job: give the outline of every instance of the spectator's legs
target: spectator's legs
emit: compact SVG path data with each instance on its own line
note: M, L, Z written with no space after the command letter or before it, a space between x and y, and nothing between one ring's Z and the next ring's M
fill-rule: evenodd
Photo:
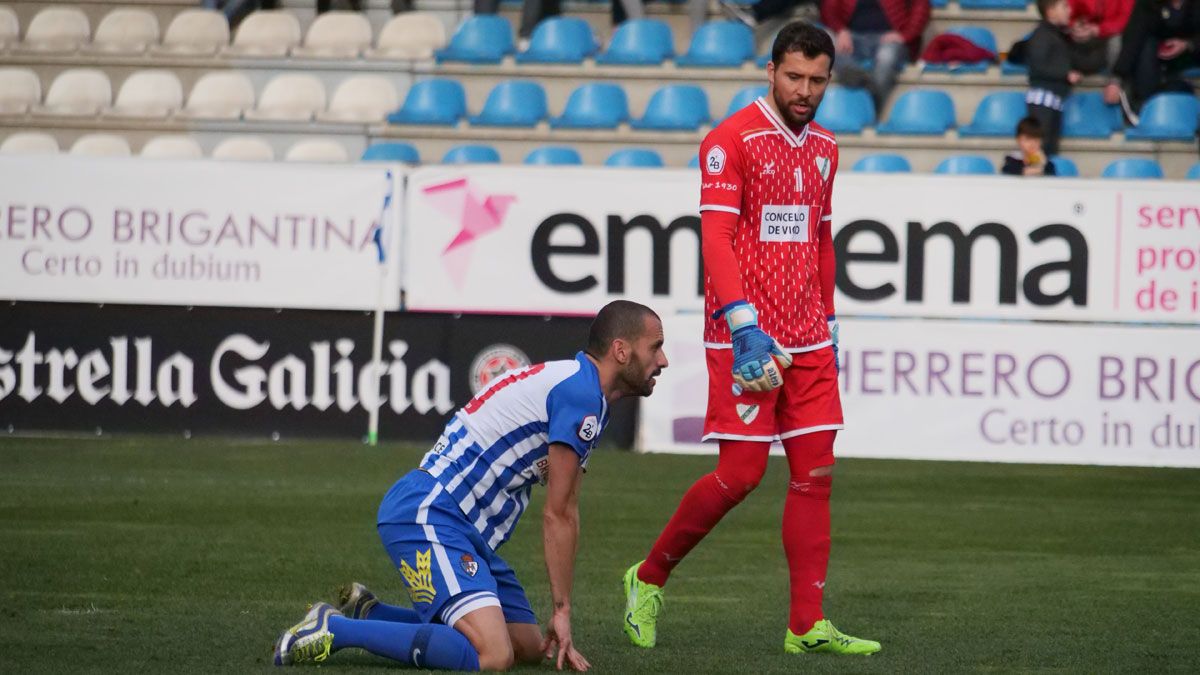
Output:
M612 23L614 27L628 19L639 19L644 18L645 14L644 7L642 0L612 0Z
M691 30L694 32L702 25L706 22L708 11L708 0L689 0L687 8Z
M519 31L519 38L528 39L539 21L548 17L560 15L560 0L523 0L522 15Z
M1061 111L1045 106L1029 104L1027 108L1028 115L1038 120L1043 134L1043 150L1049 156L1059 154L1059 142L1061 131Z
M1160 89L1162 81L1162 66L1157 57L1158 40L1150 38L1143 41L1144 45L1136 60L1132 75L1133 80L1130 84L1131 104L1135 111L1138 111L1146 100Z
M760 0L750 7L755 20L760 23L784 14L791 9L793 5L797 4L795 0Z
M499 0L474 0L473 5L473 10L474 14L479 14L492 15L498 13Z
M877 47L874 51L874 64L872 73L873 91L877 110L881 110L895 86L899 75L908 61L908 49L903 43L891 43L883 44L877 42Z

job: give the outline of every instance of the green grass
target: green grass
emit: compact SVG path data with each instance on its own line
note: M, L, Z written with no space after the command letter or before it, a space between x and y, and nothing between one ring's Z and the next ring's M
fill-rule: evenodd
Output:
M852 460L840 461L834 494L833 550L825 610L846 632L883 641L885 651L871 658L787 657L781 650L787 611L787 577L778 531L787 470L782 460L772 459L766 481L678 569L669 586L658 648L648 652L630 647L621 632L620 574L645 552L690 482L713 466L713 458L650 456L605 452L594 457L583 487L583 535L577 573L574 630L580 648L598 672L747 673L784 672L1200 672L1200 471ZM421 448L321 442L264 445L172 439L66 440L0 438L0 629L3 672L254 672L269 669L271 641L314 600L331 598L338 583L357 578L394 601L402 596L401 585L375 535L374 518L379 498L391 483L418 460ZM536 500L529 516L502 552L521 577L538 612L547 607ZM388 663L362 653L339 653L323 667L331 672L382 671Z

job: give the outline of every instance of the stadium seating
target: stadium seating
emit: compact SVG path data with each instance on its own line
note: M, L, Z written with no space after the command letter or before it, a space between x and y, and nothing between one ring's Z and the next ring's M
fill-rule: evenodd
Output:
M1104 168L1102 174L1102 178L1135 179L1160 179L1165 176L1159 163L1153 159L1138 157L1128 157L1113 161Z
M17 47L18 51L35 52L73 52L89 41L91 34L90 23L87 17L80 9L72 7L46 7L39 11L29 23L23 40Z
M544 89L537 82L522 80L514 80L498 83L490 92L480 114L469 118L472 126L533 127L547 116L547 101Z
M19 42L19 20L15 12L10 8L6 6L0 6L0 49L4 49Z
M1105 104L1101 92L1076 92L1064 101L1062 123L1062 137L1067 138L1108 138L1116 131L1121 129L1123 125L1122 115L1118 106Z
M295 15L285 10L260 10L252 13L244 19L235 32L232 43L224 50L229 56L243 57L280 58L299 45L301 40L301 29L299 21Z
M364 161L401 162L411 164L420 164L419 150L411 144L402 142L378 142L367 147L361 158Z
M120 8L113 10L103 17L98 25L90 43L86 46L85 51L95 53L136 54L144 52L152 45L160 43L160 30L158 22L153 13L146 9Z
M598 47L590 26L585 20L577 17L555 16L542 20L534 29L528 49L516 55L515 60L519 63L581 63L586 58L594 55Z
M698 155L693 155L689 160L687 164L687 168L698 169L700 164Z
M401 109L388 116L388 122L394 124L410 124L455 126L466 114L466 98L464 89L458 81L445 79L430 79L417 82L410 88Z
M878 154L867 155L859 159L850 170L856 172L887 173L908 173L912 171L911 165L905 157L895 154L882 153Z
M953 101L945 91L917 89L905 93L895 101L890 116L877 130L878 134L931 135L940 135L954 127L956 118Z
M579 152L572 147L558 146L543 146L533 150L524 158L524 163L528 165L579 165L583 163Z
M441 160L443 164L487 164L500 163L501 159L497 150L491 146L478 144L456 146L447 151Z
M105 133L95 133L84 135L77 139L70 149L70 154L82 156L101 157L125 157L132 156L132 152L128 142L123 136Z
M275 157L274 150L266 140L256 136L239 135L227 138L218 143L211 153L211 157L216 160L233 161L273 161Z
M299 140L288 149L284 158L286 162L335 163L343 163L349 161L349 156L344 145L335 140L322 138L308 138Z
M990 10L994 9L1009 10L1024 10L1027 4L1027 0L959 0L959 7L965 10Z
M1069 158L1058 155L1049 157L1054 166L1056 176L1061 177L1079 177L1079 171L1077 166L1074 161Z
M43 154L58 154L60 150L59 144L53 135L41 132L18 132L7 137L0 145L0 154L38 155Z
M707 96L702 88L695 85L676 84L664 86L653 93L642 118L631 122L633 128L643 130L680 130L693 131L711 120L710 116Z
M995 167L991 161L985 157L974 155L955 155L947 158L936 166L934 173L939 174L968 175L989 175L997 173Z
M742 23L730 21L711 21L700 26L693 35L687 53L676 58L676 65L691 67L738 67L745 62L754 58L754 43L753 32Z
M215 54L230 43L230 30L224 15L218 11L205 9L187 9L176 15L168 26L160 45L152 45L149 52L153 55L166 56L203 56Z
M389 113L397 109L400 101L397 89L390 79L381 75L357 75L344 80L336 89L330 99L328 109L317 113L318 121L357 123L362 124L383 122Z
M596 57L596 63L603 65L624 65L657 66L674 55L674 42L671 30L668 24L660 19L628 19L618 26L613 34L607 49Z
M325 109L327 101L324 86L314 75L295 73L286 73L276 76L266 84L261 93L256 107L243 113L246 119L280 121L308 121L313 119L317 113Z
M605 161L605 166L631 168L659 168L665 166L661 156L654 150L643 148L625 148L613 152Z
M551 120L551 127L559 128L616 129L620 123L629 121L629 114L627 98L624 89L617 84L599 82L585 83L572 91L567 101L562 115Z
M1025 92L997 92L985 96L976 109L972 122L968 125L959 129L959 133L964 137L981 136L1013 136L1019 121L1026 116Z
M1194 140L1200 120L1200 101L1194 94L1178 93L1162 93L1148 99L1140 110L1138 126L1125 130L1126 139L1139 140L1178 140L1185 141Z
M1186 175L1186 179L1193 180L1200 180L1200 161L1190 167ZM1 147L0 151L2 151Z
M505 56L513 53L514 47L512 29L507 19L496 15L473 15L465 20L454 33L447 47L434 53L438 61L457 61L475 63L499 63Z
M104 111L106 115L131 118L165 118L182 108L184 101L182 85L172 70L144 70L133 73L122 85L111 109Z
M446 32L442 21L432 14L421 12L404 12L396 15L387 22L380 31L375 48L366 50L365 56L369 59L432 59L436 50L446 46Z
M232 71L219 71L204 74L194 85L179 116L196 119L227 120L239 119L245 111L254 108L256 97L253 85L245 74Z
M308 58L343 59L357 58L371 45L372 35L371 25L361 12L345 11L330 11L318 15L308 29L301 46L292 49L292 56Z
M166 135L152 138L143 146L139 154L140 157L154 159L200 159L204 157L203 151L197 142L188 135Z
M726 112L726 118L750 104L758 98L766 95L768 88L764 85L756 85L743 88L736 92L731 100ZM818 113L822 110L819 108ZM822 103L822 107L826 104Z
M868 91L864 89L834 86L828 88L815 117L817 123L836 133L859 134L865 128L875 124L875 111L873 99Z
M102 70L88 68L79 68L64 70L53 80L47 93L43 105L34 109L37 113L47 115L90 117L98 114L101 110L110 106L112 101L112 93L111 82Z
M34 71L26 68L0 68L0 116L23 115L41 102L41 83Z

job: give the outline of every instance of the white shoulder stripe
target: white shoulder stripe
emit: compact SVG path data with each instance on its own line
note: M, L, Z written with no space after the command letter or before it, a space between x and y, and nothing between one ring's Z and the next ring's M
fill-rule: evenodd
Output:
M732 213L736 215L740 215L740 209L733 207L718 205L701 205L698 211L716 211Z
M837 143L835 138L821 132L813 130L811 133L816 136L827 140L832 143L836 146Z

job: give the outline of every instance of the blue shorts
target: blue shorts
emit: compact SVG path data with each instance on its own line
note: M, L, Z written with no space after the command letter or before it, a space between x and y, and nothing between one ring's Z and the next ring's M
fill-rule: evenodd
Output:
M378 529L383 545L400 573L413 605L423 622L439 621L451 627L466 614L486 606L500 606L508 623L538 623L527 598L514 572L483 540L480 535L466 519L458 505L435 478L422 470L414 470L399 480L385 495L379 510Z

